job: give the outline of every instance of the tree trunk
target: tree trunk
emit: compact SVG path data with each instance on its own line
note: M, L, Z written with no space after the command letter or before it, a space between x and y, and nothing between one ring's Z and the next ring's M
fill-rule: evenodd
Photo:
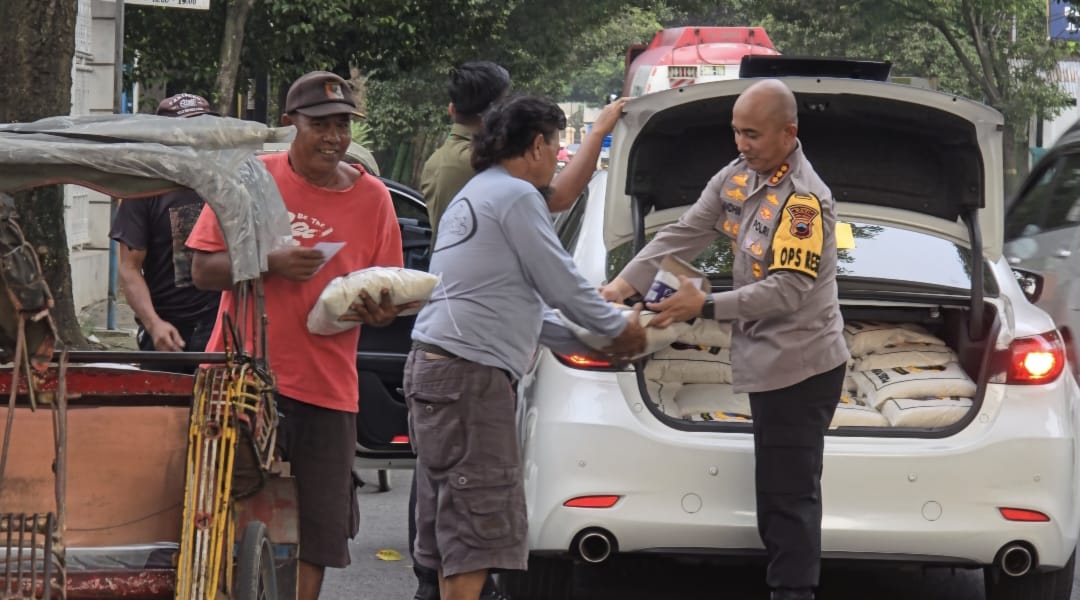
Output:
M256 0L231 0L228 6L224 33L222 41L219 62L219 71L215 87L217 112L223 115L229 115L236 116L236 100L237 76L240 67L245 27L249 14Z
M0 0L0 22L5 24L5 43L0 44L0 87L0 122L30 122L47 116L68 115L71 111L72 68L78 0ZM69 250L65 232L63 190L62 186L51 186L16 195L16 208L25 237L37 251L43 272L55 300L52 313L62 339L69 347L85 347L87 342L80 329L73 302Z

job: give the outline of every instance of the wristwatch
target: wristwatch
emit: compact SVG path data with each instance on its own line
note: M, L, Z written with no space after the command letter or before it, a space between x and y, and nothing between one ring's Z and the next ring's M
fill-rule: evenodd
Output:
M713 295L708 294L703 304L701 314L704 319L715 320L715 305Z

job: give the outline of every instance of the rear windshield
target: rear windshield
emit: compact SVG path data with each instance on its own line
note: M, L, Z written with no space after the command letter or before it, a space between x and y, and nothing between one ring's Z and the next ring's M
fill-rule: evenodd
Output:
M953 289L965 294L971 289L971 264L970 251L949 241L925 233L887 226L851 223L854 247L838 250L837 279L861 278L896 282L900 284L910 283ZM694 261L694 265L709 275L716 282L731 278L733 256L730 240L721 236ZM633 255L632 242L617 247L608 253L607 276L609 280L616 277ZM997 289L990 271L985 269L986 294L997 295Z

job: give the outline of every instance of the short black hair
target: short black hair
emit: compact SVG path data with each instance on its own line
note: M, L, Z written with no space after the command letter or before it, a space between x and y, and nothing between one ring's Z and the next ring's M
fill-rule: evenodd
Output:
M471 162L474 170L481 171L504 160L524 155L539 132L550 142L558 131L566 128L566 117L561 108L550 99L534 96L515 96L495 104L484 116L482 129L473 136Z
M506 69L492 61L475 61L463 64L451 70L448 85L448 94L454 106L455 113L463 117L472 117L479 116L495 101L507 94L511 84L510 75Z

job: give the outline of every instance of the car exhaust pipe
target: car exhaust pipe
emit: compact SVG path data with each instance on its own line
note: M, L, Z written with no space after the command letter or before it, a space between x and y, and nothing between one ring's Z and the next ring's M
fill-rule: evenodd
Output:
M577 551L583 560L589 563L598 564L607 560L613 552L614 544L610 534L604 531L597 531L593 530L585 533L579 537L577 545Z
M1002 572L1011 577L1021 577L1027 574L1034 566L1034 559L1031 551L1024 545L1017 543L1009 543L999 553L998 565Z

